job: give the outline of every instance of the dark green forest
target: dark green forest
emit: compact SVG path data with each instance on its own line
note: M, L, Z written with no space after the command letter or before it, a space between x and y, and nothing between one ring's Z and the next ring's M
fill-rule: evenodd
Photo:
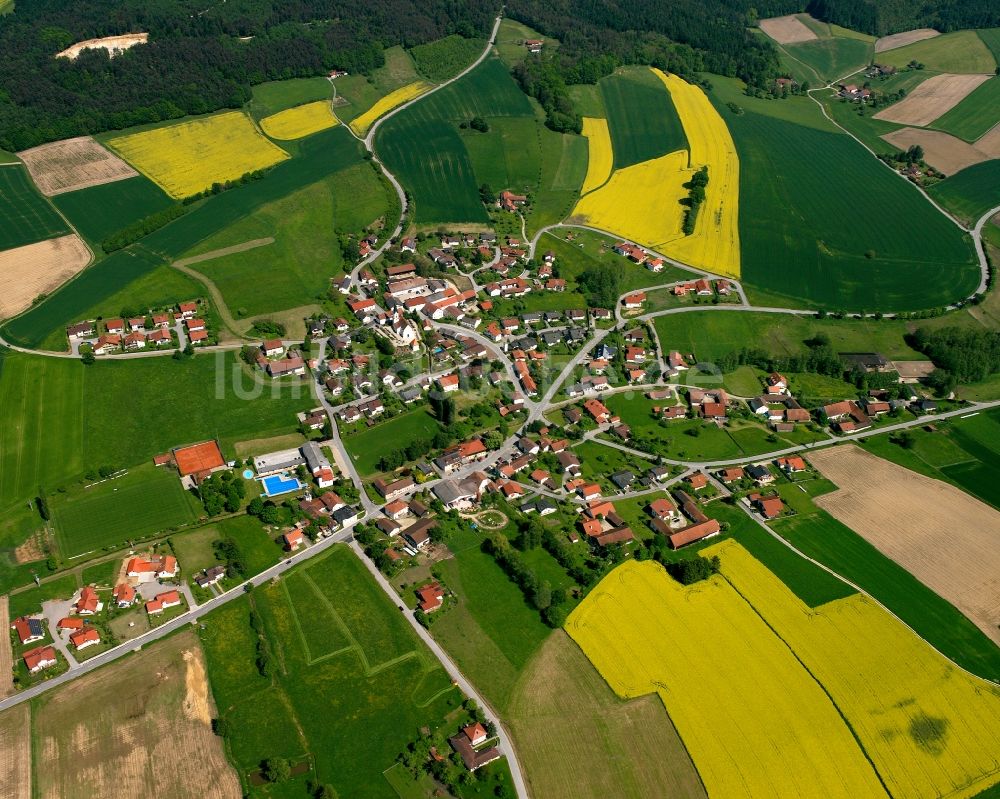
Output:
M1000 25L1000 4L995 0L938 0L932 3L925 0L809 0L807 11L822 20L878 36L923 27L931 27L943 32L961 29L995 27Z
M318 75L337 68L364 74L384 63L383 48L395 45L413 46L456 33L471 37L486 35L497 12L496 0L226 0L76 0L18 0L14 12L0 19L0 149L18 150L53 140L240 106L250 98L250 86L264 81ZM84 51L75 62L52 56L76 41L131 32L149 32L151 42L110 59L105 51Z

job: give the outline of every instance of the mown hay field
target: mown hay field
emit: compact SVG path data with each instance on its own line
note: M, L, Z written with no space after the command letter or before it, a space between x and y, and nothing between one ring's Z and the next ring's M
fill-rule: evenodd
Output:
M777 578L736 543L727 542L704 552L721 557L722 573L827 692L844 715L892 796L918 797L922 799L973 797L1000 781L1000 763L997 746L1000 736L1000 687L967 674L948 661L866 596L858 594L814 609L806 608Z
M924 126L941 117L960 103L982 84L988 81L991 76L983 74L950 74L946 73L931 77L921 83L904 98L875 114L873 118L908 125Z
M48 200L41 195L32 183L25 168L18 164L0 166L0 251L71 233L65 222L54 210Z
M796 16L795 14L783 16L760 20L758 24L760 29L779 44L790 44L815 40L818 36Z
M194 633L184 632L158 643L147 651L80 678L74 685L46 695L33 709L33 733L37 738L36 796L78 799L110 795L203 796L207 799L235 799L241 796L240 784L223 751L222 739L212 732L211 722L215 714L202 653Z
M586 177L580 194L585 194L603 185L610 177L614 159L614 155L607 120L602 118L584 117L583 122L582 135L587 139L588 149L588 165Z
M0 251L0 319L10 317L30 307L36 298L57 288L86 267L91 258L91 252L78 235L73 234L25 245L9 250Z
M273 166L289 157L287 153L261 135L243 113L233 111L109 139L107 144L174 198L186 198L218 183L238 179L248 172Z
M905 151L910 147L916 145L923 149L926 162L946 175L953 175L970 166L989 160L988 156L973 145L966 142L949 133L937 130L909 127L904 127L883 135L882 138L901 151Z
M92 137L84 136L45 144L18 153L19 157L24 161L35 183L43 194L50 196L133 177L138 174L132 167L96 142Z
M13 674L13 653L10 635L0 637L0 698L8 696L13 690L12 678ZM4 630L9 629L10 620L8 602L8 597L5 593L0 599L0 623L4 624ZM0 785L3 785L2 777L0 777Z
M876 41L875 48L876 54L941 35L938 31L930 28L923 28L921 29L915 29L881 37Z
M687 588L674 581L658 563L629 561L616 569L595 588L570 616L565 628L615 691L625 699L658 692L711 796L728 797L874 797L886 795L875 773L827 695L747 603L728 583L718 577Z
M926 68L941 72L964 73L992 73L997 65L995 58L980 36L973 30L960 30L920 41L879 54L879 62L904 68L912 59L924 64Z
M9 799L30 799L32 795L32 764L30 706L25 702L0 714L0 794Z
M320 100L278 112L261 120L260 125L265 134L277 140L292 140L302 138L337 125L340 121L333 115L329 101Z
M682 184L688 180L693 172L688 166L688 153L682 150L635 165L616 170L602 187L582 197L572 212L584 223L599 229L621 234L641 244L665 250L665 242L682 236L683 210L680 201L689 194Z
M691 760L658 697L650 695L628 701L619 700L573 641L561 630L554 631L523 671L504 717L511 725L515 746L533 795L543 799L568 795L578 799L603 799L607 797L638 799L662 795L701 799L707 795Z
M933 121L933 127L949 132L968 142L975 142L1000 123L1000 77L993 76L981 84L957 105Z
M1000 512L944 482L930 478L880 458L855 446L847 446L818 451L812 460L824 475L838 485L839 490L817 499L817 504L872 544L958 608L1000 645L1000 524ZM941 530L948 530L947 557L942 559Z
M369 129L379 118L393 109L419 96L434 85L425 81L416 81L393 91L381 98L365 112L354 119L350 124L351 129L359 136L365 135Z

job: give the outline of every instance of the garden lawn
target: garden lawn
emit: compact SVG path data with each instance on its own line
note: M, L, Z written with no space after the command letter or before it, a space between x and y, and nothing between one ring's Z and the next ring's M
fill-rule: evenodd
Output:
M41 603L49 600L56 599L69 600L77 590L77 581L75 575L67 574L45 582L38 586L32 586L26 590L11 594L9 600L9 613L11 620L22 615L41 612Z
M47 199L40 194L23 166L4 166L0 171L0 251L71 233L65 222L55 211Z
M938 307L969 295L977 287L979 276L968 237L913 189L860 148L854 140L830 126L798 124L770 113L790 101L746 102L734 82L713 78L715 88L710 96L729 127L736 144L740 162L742 276L753 303L765 296L770 304L876 311L908 310ZM732 101L745 110L735 115L725 104ZM878 224L854 225L857 219L879 219ZM855 186L863 183L868 188L860 197ZM832 165L850 163L851 170L837 169ZM821 115L819 107L807 113Z
M63 557L72 557L104 548L121 548L132 542L194 521L198 510L196 500L185 493L175 472L145 464L129 471L127 475L103 482L90 488L83 488L66 495L57 495L51 502L56 538Z
M127 179L57 195L53 200L58 209L66 216L82 236L97 247L106 238L133 223L168 207L173 201L158 187L144 176L135 176Z
M624 68L599 82L610 130L614 154L614 167L618 169L640 163L686 147L687 142L683 128L668 91L652 71L646 67Z
M417 409L405 412L387 421L345 437L344 444L362 475L374 474L379 471L377 465L382 456L404 447L415 441L432 438L439 428L438 424L425 407Z

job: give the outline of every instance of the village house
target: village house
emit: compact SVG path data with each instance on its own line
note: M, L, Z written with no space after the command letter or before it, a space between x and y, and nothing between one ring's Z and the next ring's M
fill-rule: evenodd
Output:
M158 615L168 608L179 606L182 601L178 590L173 590L156 595L154 599L146 602L145 609L148 615Z
M94 588L90 586L85 586L81 591L79 597L73 606L74 611L79 615L93 615L99 612L103 609L103 604Z
M388 483L381 478L377 478L372 484L375 489L386 502L390 502L400 497L416 485L412 477L405 477Z
M34 674L44 669L49 668L57 663L57 658L55 650L52 646L41 646L23 653L22 659L30 673Z
M76 650L81 650L100 643L101 639L99 631L91 626L87 628L71 633L69 638Z
M132 586L126 583L118 583L113 590L113 597L118 608L125 608L129 607L135 602L136 596L136 591Z
M425 613L430 613L440 608L443 603L444 591L440 584L436 581L416 590L416 594L418 599L418 606L421 611Z
M287 551L294 552L301 548L305 543L305 537L301 530L297 529L293 529L283 534L284 546Z
M126 576L141 584L149 582L155 579L173 579L179 574L179 566L176 558L171 555L153 555L148 558L134 557L129 560L126 566Z
M36 641L41 640L45 637L45 630L42 619L31 617L20 617L11 624L11 628L15 631L21 645L25 645Z

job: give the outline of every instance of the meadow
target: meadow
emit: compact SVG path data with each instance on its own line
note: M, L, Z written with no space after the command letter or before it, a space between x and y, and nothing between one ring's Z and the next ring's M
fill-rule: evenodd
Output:
M535 118L529 100L519 89L498 58L489 58L463 78L393 117L380 128L376 140L377 149L390 170L399 178L414 198L416 220L419 224L438 222L460 222L485 223L488 217L477 190L484 179L478 175L473 161L458 128L459 124L478 116L493 124L500 118ZM519 151L537 146L538 134L529 126L515 130L517 135L504 141L502 131L478 134L501 139L492 143L492 156L502 146L505 152L512 147L511 159L522 159ZM522 163L517 172L522 175L529 173L530 168ZM483 142L479 154L484 155L487 142ZM500 191L505 186L492 186L493 191ZM534 169L540 172L540 164Z
M280 140L293 140L305 137L334 126L339 122L333 114L328 100L319 100L281 111L260 120L260 125L265 134L272 138Z
M953 108L932 122L931 127L945 131L973 143L1000 122L1000 77L995 77L984 82Z
M344 437L343 443L362 476L378 473L377 464L383 456L395 450L404 448L414 441L432 438L440 428L437 422L430 414L427 408L421 407L401 414L387 421L382 422Z
M418 72L430 81L440 83L454 76L467 67L481 54L486 44L485 39L467 38L453 33L447 37L413 47L409 51Z
M843 77L867 65L873 57L873 39L863 40L858 38L835 35L811 41L781 46L793 59L804 65L806 71L802 73L805 79L811 82L824 84Z
M171 196L180 199L199 193L213 184L238 179L248 172L273 166L288 157L287 153L260 135L249 119L241 112L223 113L108 139L106 143L133 166L152 180Z
M885 796L876 774L821 686L813 681L794 656L729 584L717 577L686 588L675 582L657 563L628 561L603 580L572 613L565 628L619 697L630 698L656 692L663 701L709 794L730 797L764 795Z
M71 233L65 222L54 210L48 200L41 195L32 183L24 166L19 165L0 167L0 251Z
M902 68L912 60L923 63L926 68L942 72L961 73L992 73L996 68L997 62L990 50L974 30L961 30L917 42L879 54L879 61Z
M941 796L972 797L1000 780L993 743L1000 734L1000 688L962 672L868 598L859 594L816 609L805 608L768 570L736 544L728 543L706 551L721 556L723 576L763 619L774 634L791 649L810 675L817 680L837 705L892 796Z
M739 230L742 252L742 275L753 302L819 307L891 311L936 307L972 293L978 284L978 270L973 261L971 244L961 231L910 187L862 150L851 138L819 123L798 124L787 118L789 113L818 116L819 109L793 104L793 100L752 102L736 91L737 83L718 77L711 97L731 130L739 154L741 205L750 211L740 214ZM745 111L736 115L725 106L733 101ZM870 189L859 195L855 187L862 182ZM785 105L783 119L770 111ZM850 169L833 168L832 164L851 164Z
M317 101L330 99L333 92L332 83L325 77L312 77L266 82L252 86L252 98L247 108L256 121L281 111Z
M368 163L355 163L325 178L265 204L245 217L199 243L184 255L189 258L254 240L274 238L270 244L191 264L193 268L214 282L234 316L238 318L303 306L326 296L330 279L344 267L339 233L356 235L380 219L391 223L390 210L399 204L395 195Z
M188 495L181 486L176 472L155 467L150 463L130 470L127 475L53 498L51 502L53 520L60 553L63 557L74 557L108 547L121 548L133 541L194 521L201 508L196 499Z
M72 291L67 287L55 292L45 301L6 325L3 337L22 346L36 347L54 332L83 319L85 310L95 307L165 262L174 260L203 240L244 219L266 204L284 197L355 163L360 159L362 148L342 125L302 140L296 157L283 162L270 171L265 179L248 184L196 204L188 214L149 235L138 244L109 256L83 272L72 284Z
M642 67L622 69L599 82L613 146L615 168L619 169L643 162L687 147L688 142L681 119L669 94L650 69Z
M141 175L123 180L58 195L52 201L84 238L96 247L107 237L141 219L164 209L172 204L170 198L153 182Z
M5 352L0 373L0 394L9 419L0 432L0 507L6 508L36 495L40 485L51 492L89 470L104 465L119 468L142 463L156 454L184 444L218 437L226 449L235 441L286 432L295 426L295 413L312 406L308 391L294 389L250 384L234 355L200 355L188 361L158 358L81 365L78 361L29 356ZM108 406L108 397L127 397L129 413L89 414L86 409Z
M966 223L975 224L982 215L1000 203L1000 159L995 159L968 167L945 180L931 187L929 191L930 195Z
M373 106L379 99L404 86L409 85L421 80L414 61L409 52L399 45L384 50L385 64L372 71L370 75L357 74L338 77L333 82L334 101L338 116L344 123L357 117Z
M526 666L505 715L514 735L514 743L533 796L548 797L571 795L580 799L602 799L609 796L637 799L664 794L698 799L706 796L704 787L658 696L648 696L625 702L616 696L573 641L561 629L552 634Z
M199 570L213 566L218 562L213 545L217 541L228 539L235 541L248 575L258 574L276 563L283 555L283 551L257 519L246 515L241 515L219 520L202 527L170 536L169 542L185 573L190 577Z
M409 629L392 602L380 591L355 555L339 545L317 560L207 617L203 637L211 680L224 718L231 722L230 751L242 776L256 769L260 761L284 747L286 756L309 758L320 783L331 783L341 796L395 797L395 792L381 775L424 724L436 728L461 699L441 668ZM312 663L298 630L313 623L317 609L322 609L316 623L333 630L324 620L329 615L339 619L341 641L351 642L341 653ZM264 622L262 631L278 667L270 678L263 678L254 666L256 640L248 624L251 602ZM273 709L276 728L289 731L287 735L276 735L270 717Z

